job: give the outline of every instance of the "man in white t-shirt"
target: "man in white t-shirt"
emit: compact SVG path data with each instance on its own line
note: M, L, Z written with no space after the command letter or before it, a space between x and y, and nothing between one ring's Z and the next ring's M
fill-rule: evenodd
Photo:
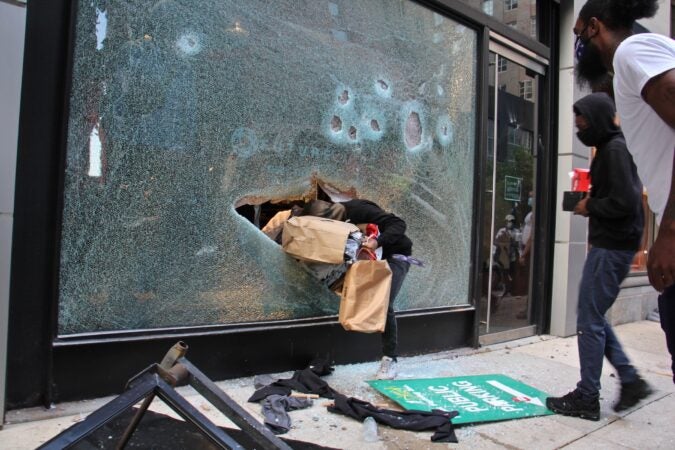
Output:
M649 253L647 266L650 283L659 291L659 310L661 322L671 356L675 356L675 185L673 178L675 163L675 42L668 37L649 33L633 35L633 27L637 19L653 16L658 8L658 0L588 0L581 10L574 28L576 37L575 51L577 58L576 74L581 80L593 85L608 73L613 76L613 90L618 113L629 151L632 155L642 181L647 190L650 208L655 212L660 225L657 237ZM673 359L673 371L675 374L675 359Z

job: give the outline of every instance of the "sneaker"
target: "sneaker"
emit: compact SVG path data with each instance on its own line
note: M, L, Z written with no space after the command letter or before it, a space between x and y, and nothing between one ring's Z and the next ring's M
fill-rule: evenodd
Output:
M649 396L653 391L651 387L639 376L636 381L629 383L622 383L619 399L614 405L613 409L616 413L627 409L635 405L641 400Z
M578 417L594 421L598 421L600 417L600 408L599 399L589 400L583 397L579 390L575 390L561 397L550 397L546 399L546 406L551 410L562 415Z
M380 367L377 373L375 378L379 380L390 380L396 378L396 362L392 357L384 356L381 361Z

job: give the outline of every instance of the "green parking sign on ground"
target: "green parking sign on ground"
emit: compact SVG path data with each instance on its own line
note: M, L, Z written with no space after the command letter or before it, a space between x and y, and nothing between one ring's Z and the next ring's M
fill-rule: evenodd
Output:
M372 380L367 382L374 388L399 404L407 410L411 409L429 411L436 409L447 411L458 411L459 415L452 420L453 424L461 424L496 421L553 414L545 405L545 400L548 394L501 374L465 376L458 377L402 380Z

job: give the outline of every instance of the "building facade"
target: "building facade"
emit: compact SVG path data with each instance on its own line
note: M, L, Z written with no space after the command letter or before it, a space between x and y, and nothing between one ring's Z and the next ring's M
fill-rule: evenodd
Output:
M570 335L580 268L585 256L585 221L558 211L563 190L568 189L570 167L588 166L587 150L573 144L571 99L577 95L571 74L571 22L578 8L547 1L374 0L202 2L176 0L43 2L0 2L1 6L26 19L26 38L12 45L24 58L17 145L3 142L3 158L16 158L15 193L2 209L10 225L3 235L3 284L0 344L6 345L6 409L120 392L126 380L158 358L178 339L189 343L190 359L214 379L296 368L321 354L338 363L372 360L379 356L379 337L345 332L336 322L339 298L309 274L260 230L275 213L307 199L369 198L406 220L415 255L426 262L426 268L412 268L397 301L402 355L498 342L543 333ZM645 315L654 296L639 273L627 286L628 296L643 295ZM2 107L18 115L18 86L14 83L15 106ZM524 257L529 235L532 252Z

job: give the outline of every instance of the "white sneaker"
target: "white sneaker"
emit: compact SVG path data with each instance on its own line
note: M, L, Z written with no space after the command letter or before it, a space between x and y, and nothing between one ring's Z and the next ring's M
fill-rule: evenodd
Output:
M392 357L384 356L381 361L380 367L376 375L376 379L381 380L390 380L396 378L396 361L394 361Z

